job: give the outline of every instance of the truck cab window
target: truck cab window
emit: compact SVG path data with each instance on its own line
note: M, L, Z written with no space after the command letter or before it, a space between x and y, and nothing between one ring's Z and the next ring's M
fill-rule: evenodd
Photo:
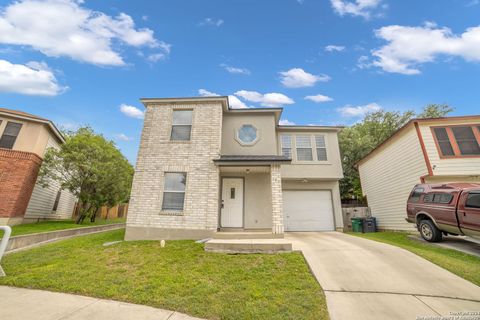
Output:
M468 194L465 206L467 207L474 208L480 208L480 191L474 191L476 192L471 192Z

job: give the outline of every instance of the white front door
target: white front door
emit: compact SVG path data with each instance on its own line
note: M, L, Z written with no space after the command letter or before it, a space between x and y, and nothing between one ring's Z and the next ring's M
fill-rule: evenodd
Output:
M223 178L222 185L222 193L221 216L221 227L232 227L239 228L243 227L243 178Z
M330 231L334 230L334 215L332 203L332 196L330 191L324 190L294 191L283 190L283 206L285 231Z

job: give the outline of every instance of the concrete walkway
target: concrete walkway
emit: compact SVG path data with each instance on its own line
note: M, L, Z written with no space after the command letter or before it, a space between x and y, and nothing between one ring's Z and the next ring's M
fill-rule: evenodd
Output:
M314 274L325 292L330 316L332 320L354 319L358 320L383 319L414 319L421 316L446 316L455 311L480 311L480 287L473 284L449 272L406 250L393 246L336 232L326 232L322 233L286 233L286 239L292 241L294 250L301 250Z
M180 313L139 305L62 293L0 286L0 319L5 320L81 320L85 319L92 320L171 320L190 320L199 319Z

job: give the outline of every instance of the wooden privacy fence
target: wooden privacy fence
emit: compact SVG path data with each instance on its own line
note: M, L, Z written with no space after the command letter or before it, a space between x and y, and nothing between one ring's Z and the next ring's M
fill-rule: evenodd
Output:
M120 218L124 218L127 216L128 208L128 203L123 203L125 204L119 204L115 206L108 208L107 206L103 206L97 210L96 215L97 218L109 219ZM80 204L76 203L72 216L74 217L78 216L79 212L79 205Z
M350 231L352 230L351 219L351 218L356 217L368 217L371 215L370 208L365 206L354 206L350 205L344 206L344 204L342 204L342 210L344 226L344 230Z

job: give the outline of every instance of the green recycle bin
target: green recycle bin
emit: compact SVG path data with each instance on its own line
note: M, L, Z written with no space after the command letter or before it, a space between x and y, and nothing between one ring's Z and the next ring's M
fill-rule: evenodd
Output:
M355 232L363 232L363 223L362 218L351 218L352 226L352 231Z

